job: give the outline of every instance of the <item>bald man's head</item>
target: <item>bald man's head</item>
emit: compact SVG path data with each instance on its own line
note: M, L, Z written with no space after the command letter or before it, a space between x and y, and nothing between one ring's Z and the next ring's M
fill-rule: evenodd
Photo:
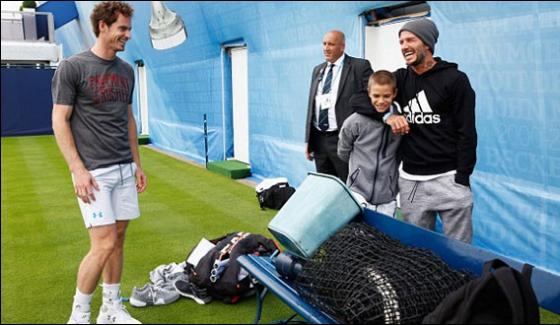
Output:
M333 63L337 60L344 54L345 46L345 36L343 32L337 30L333 30L326 33L323 39L323 51L326 61Z

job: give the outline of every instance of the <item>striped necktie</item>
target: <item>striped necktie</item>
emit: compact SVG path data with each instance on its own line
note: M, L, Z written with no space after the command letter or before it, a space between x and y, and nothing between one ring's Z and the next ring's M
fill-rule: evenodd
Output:
M318 124L321 131L325 131L329 128L328 113L328 109L320 109L319 119L319 123ZM330 64L329 70L326 78L323 85L322 94L326 94L330 93L333 75L333 70L334 64Z
M334 64L330 64L329 70L326 77L325 81L323 85L322 93L325 94L330 93L331 89L332 80L333 76L333 70Z

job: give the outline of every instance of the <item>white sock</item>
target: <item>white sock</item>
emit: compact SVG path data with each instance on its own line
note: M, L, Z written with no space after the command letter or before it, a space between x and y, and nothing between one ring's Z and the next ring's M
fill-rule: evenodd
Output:
M78 288L76 288L76 292L74 297L73 308L73 312L76 311L83 313L88 312L90 311L90 307L93 295L93 293L89 294L84 294L80 292Z
M112 305L115 302L120 300L120 283L113 284L109 284L103 283L103 303Z

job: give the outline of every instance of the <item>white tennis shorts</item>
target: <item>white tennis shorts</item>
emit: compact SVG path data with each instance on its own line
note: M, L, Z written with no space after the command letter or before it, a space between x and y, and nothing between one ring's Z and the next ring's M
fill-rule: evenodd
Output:
M89 204L84 203L79 197L78 201L86 228L96 227L113 224L117 221L131 220L139 217L138 194L136 188L136 182L135 177L136 167L135 163L129 163L125 164L118 164L89 171L95 179L99 187L99 191L94 189L95 201L90 200ZM73 174L71 179L75 180Z

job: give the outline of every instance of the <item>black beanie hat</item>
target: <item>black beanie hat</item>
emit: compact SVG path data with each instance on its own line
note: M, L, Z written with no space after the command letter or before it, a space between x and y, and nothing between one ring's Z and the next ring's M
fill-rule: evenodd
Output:
M414 34L422 40L422 42L430 48L432 53L434 53L435 47L439 34L439 32L435 24L430 19L425 18L413 20L405 24L399 31L399 38L402 31L408 31Z

